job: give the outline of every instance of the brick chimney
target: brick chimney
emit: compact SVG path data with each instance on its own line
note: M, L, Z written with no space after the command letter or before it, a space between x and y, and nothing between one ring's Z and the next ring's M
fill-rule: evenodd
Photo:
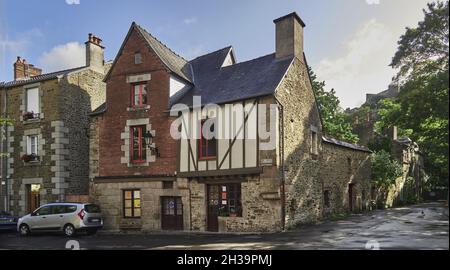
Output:
M274 20L276 27L276 58L282 58L290 56L294 56L303 61L303 54L304 50L303 43L303 30L305 26L304 22L301 19L296 12L294 12Z
M98 37L90 33L88 36L88 40L89 41L85 42L86 46L86 66L87 66L101 73L104 73L104 48L106 48L102 46L102 40Z
M22 57L18 56L16 61L14 64L14 80L19 80L28 79L32 77L37 76L42 74L42 70L38 68L34 67L34 65L30 64L27 63L25 59L21 59L21 58Z

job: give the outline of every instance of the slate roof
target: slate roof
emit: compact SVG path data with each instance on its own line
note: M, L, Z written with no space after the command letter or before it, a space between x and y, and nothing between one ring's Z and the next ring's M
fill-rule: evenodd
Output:
M95 116L103 113L106 112L106 107L107 109L106 102L105 102L102 104L89 114L91 116Z
M0 86L7 88L25 85L27 84L34 83L58 78L59 76L63 76L68 74L74 71L80 70L86 67L84 65L83 67L79 67L65 70L48 73L32 77L28 79L11 81L9 82L5 82L2 86L0 83Z
M203 105L210 103L218 104L269 95L273 93L282 80L293 60L293 57L281 59L276 59L274 54L267 55L259 58L244 62L234 64L230 66L220 67L228 53L230 48L228 47L223 49L195 59L190 62L193 72L194 79L193 88L176 102L192 106L193 96L201 96Z
M184 58L177 54L153 36L143 28L135 23L132 24L136 27L152 49L169 69L177 75L182 78L190 82L190 76L191 78L190 69L188 63Z
M367 148L359 145L346 142L338 140L334 138L326 136L323 136L322 139L324 142L347 148L355 150L360 151L371 153L373 151L371 151Z

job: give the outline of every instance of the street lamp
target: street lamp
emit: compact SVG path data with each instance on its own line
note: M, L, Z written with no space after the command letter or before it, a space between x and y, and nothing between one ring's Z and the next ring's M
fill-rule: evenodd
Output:
M152 133L149 131L147 131L144 135L144 137L146 144L148 148L153 153L158 157L160 157L160 154L158 148L153 146L153 141L154 137Z

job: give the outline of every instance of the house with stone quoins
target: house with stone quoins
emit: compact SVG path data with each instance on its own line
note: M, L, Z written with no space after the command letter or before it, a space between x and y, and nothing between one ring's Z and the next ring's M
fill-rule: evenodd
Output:
M370 152L364 147L339 141L326 136L309 77L303 43L304 23L295 12L275 20L275 53L239 63L231 46L188 60L174 52L136 23L132 24L106 78L106 102L91 113L90 142L90 159L91 197L100 205L105 216L105 229L120 231L133 230L148 231L171 230L237 232L281 231L305 223L313 223L337 213L366 210L369 206L371 185Z
M43 74L42 70L35 67L19 56L14 64L14 80L0 85L0 110L3 117L11 119L14 124L2 127L1 150L9 155L2 157L2 205L16 215L23 215L29 213L41 205L52 202L75 201L87 201L89 191L89 113L105 102L105 86L103 79L110 65L104 61L104 48L101 43L101 39L90 33L86 46L86 66Z

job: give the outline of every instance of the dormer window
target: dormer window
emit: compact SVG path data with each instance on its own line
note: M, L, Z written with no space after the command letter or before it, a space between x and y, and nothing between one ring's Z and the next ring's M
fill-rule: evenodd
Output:
M134 60L135 64L140 64L142 63L142 59L141 54L140 52L136 52L134 56Z
M136 85L132 85L131 102L131 106L134 107L144 107L147 103L147 84L134 84Z

